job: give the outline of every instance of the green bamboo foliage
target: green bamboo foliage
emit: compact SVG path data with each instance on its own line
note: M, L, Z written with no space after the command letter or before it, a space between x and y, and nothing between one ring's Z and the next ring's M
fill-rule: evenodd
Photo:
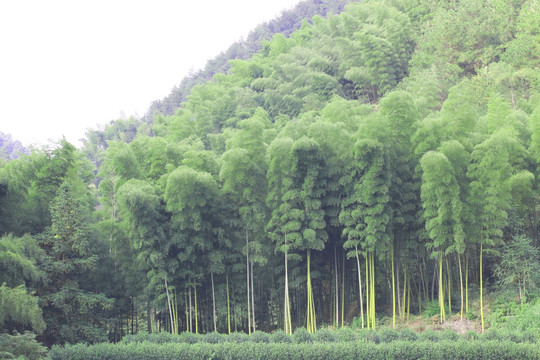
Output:
M443 265L443 257L455 243L464 244L464 233L462 221L462 205L460 197L460 189L450 162L446 156L437 152L432 151L425 154L421 159L422 173L422 184L421 193L427 232L432 242L427 245L433 250L433 254L438 257L439 269L439 295L440 317L442 323L445 319L445 291L443 283L444 278ZM448 292L447 296L452 295Z
M343 236L347 239L344 244L344 249L354 249L348 253L348 257L355 257L360 270L358 248L362 248L365 255L366 267L366 304L367 324L368 328L375 326L375 301L374 291L375 287L374 258L373 253L375 248L388 240L387 225L390 219L388 206L389 198L388 194L390 181L383 147L379 142L368 139L357 140L354 150L355 166L351 168L351 177L345 178L348 182L345 186L348 195L342 200L342 210L340 214L340 220L344 226ZM358 271L360 289L361 287L361 272Z
M512 137L512 133L505 128L496 132L483 142L476 146L471 156L471 164L468 170L468 175L471 180L470 202L479 216L476 217L480 236L479 240L480 254L480 287L481 309L480 311L482 328L484 332L483 291L483 251L486 246L495 246L502 236L502 228L506 225L508 217L508 211L510 204L510 185L508 181L512 174L520 165L525 153L523 147Z

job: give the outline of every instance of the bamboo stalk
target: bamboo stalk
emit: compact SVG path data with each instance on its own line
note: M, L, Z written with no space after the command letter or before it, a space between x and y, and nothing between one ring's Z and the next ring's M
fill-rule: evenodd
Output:
M194 289L194 293L195 317L195 333L198 334L198 312L197 295L197 289L195 284Z
M483 334L485 329L484 325L484 321L483 300L483 246L482 241L481 239L480 248L480 262L479 266L480 278L480 303L481 323L481 328Z
M228 331L229 335L231 332L231 321L230 304L229 287L229 283L228 272L226 275L226 279L227 305L227 315Z
M366 252L366 316L367 328L369 329L371 325L371 283L369 280L370 277L369 272L369 252Z
M392 281L392 309L393 313L392 320L393 327L395 330L396 324L396 300L395 281L395 277L394 256L394 250L392 245L391 254L391 261Z
M172 308L170 298L167 281L166 277L166 275L164 279L165 285L167 298L169 310L171 327L172 333L174 333L174 329L173 318Z
M360 308L360 309L362 328L363 329L365 325L364 322L363 300L362 287L361 274L361 270L359 256L357 246L355 246L356 258L357 262L358 278L359 288Z
M460 296L461 300L460 307L460 319L463 320L464 304L463 284L462 267L461 260L461 256L458 252L458 255L457 253L459 270L460 282Z

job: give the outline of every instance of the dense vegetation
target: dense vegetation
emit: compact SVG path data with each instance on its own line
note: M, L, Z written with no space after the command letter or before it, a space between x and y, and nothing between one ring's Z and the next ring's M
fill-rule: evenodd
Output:
M334 332L322 329L314 338L305 329L297 331L291 336L278 332L269 336L264 333L256 332L249 336L245 334L234 334L227 336L211 333L201 336L195 336L191 332L168 338L157 333L153 336L135 337L128 336L128 340L116 345L108 344L100 344L89 346L82 344L64 347L54 347L49 354L50 359L95 359L99 358L128 359L312 359L448 359L537 359L540 355L540 350L537 345L521 338L507 339L495 334L489 334L473 339L463 339L453 332L445 332L439 337L435 331L428 337L417 338L414 332L389 330L382 332L366 331L355 334L345 331Z
M455 319L475 321L477 330L500 326L540 333L538 290L540 262L538 227L538 164L540 160L540 23L538 3L532 0L462 1L374 0L348 4L342 13L324 18L316 16L288 37L276 33L250 60L230 60L230 70L192 88L187 99L172 116L156 115L153 124L131 119L111 123L105 130L90 132L82 152L64 140L0 166L0 298L0 324L6 332L33 330L44 345L84 342L119 341L123 336L141 331L221 333L283 330L287 335L302 327L314 334L323 324L338 327L350 324L363 329L404 326L420 313L443 325ZM398 351L395 344L374 351ZM445 345L457 350L473 345L460 345ZM200 351L219 351L202 346Z

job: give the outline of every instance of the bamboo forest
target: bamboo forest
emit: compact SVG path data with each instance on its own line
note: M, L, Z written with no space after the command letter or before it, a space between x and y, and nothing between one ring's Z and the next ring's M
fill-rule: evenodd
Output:
M61 359L119 358L208 359L379 359L448 359L540 359L540 230L539 226L540 102L540 4L535 0L367 0L361 1L307 0L256 30L188 78L167 97L153 102L146 116L117 119L100 128L88 130L80 149L64 139L27 150L4 133L0 145L0 358Z

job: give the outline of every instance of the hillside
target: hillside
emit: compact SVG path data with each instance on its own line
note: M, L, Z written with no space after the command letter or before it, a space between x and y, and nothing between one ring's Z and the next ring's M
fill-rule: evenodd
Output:
M287 335L302 327L307 334L347 325L362 329L395 328L477 330L502 328L539 335L540 241L538 223L538 165L540 161L540 9L536 1L486 1L372 0L347 4L342 12L325 18L317 15L288 36L277 33L249 58L232 60L226 73L215 72L212 79L193 86L175 114L157 116L151 124L133 118L112 123L102 131L92 132L83 152L64 141L0 167L0 235L1 294L26 301L31 312L0 320L5 331L33 329L45 345L83 342L118 341L125 335L140 332L248 333L281 329Z
M188 97L190 91L194 86L211 80L214 75L220 73L226 73L230 67L229 61L237 59L245 60L250 58L262 48L264 41L270 40L272 36L279 33L287 37L293 32L299 29L303 21L309 21L316 15L324 17L330 14L339 14L346 4L355 0L303 0L293 9L283 11L280 17L258 26L248 34L247 38L233 44L225 51L207 62L204 68L184 77L179 85L174 88L169 95L162 99L153 101L142 120L146 122L152 122L156 113L168 116L172 115Z

